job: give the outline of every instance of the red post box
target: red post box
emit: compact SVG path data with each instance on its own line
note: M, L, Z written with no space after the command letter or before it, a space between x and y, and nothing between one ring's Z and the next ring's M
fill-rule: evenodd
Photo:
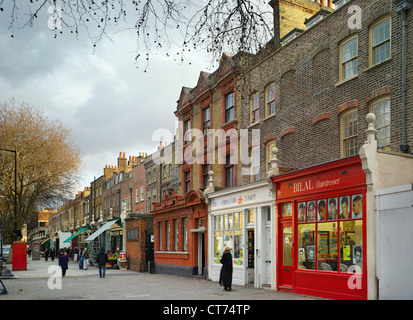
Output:
M27 270L27 244L26 242L18 241L14 241L12 245L12 271L18 271Z

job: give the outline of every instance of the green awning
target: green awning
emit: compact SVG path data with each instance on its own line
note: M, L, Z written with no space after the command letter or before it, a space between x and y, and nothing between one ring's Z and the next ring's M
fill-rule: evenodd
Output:
M63 242L66 242L64 243L69 242L76 237L81 234L85 231L91 227L87 226L85 227L84 227L79 230L70 236L70 237Z

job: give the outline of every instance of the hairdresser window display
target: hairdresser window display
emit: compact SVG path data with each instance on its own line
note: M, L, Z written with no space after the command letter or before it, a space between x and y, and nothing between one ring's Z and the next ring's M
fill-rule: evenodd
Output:
M328 272L362 273L363 267L363 198L362 194L350 194L345 196L324 198L298 202L296 208L298 227L298 248L297 252L298 258L298 269L314 270Z

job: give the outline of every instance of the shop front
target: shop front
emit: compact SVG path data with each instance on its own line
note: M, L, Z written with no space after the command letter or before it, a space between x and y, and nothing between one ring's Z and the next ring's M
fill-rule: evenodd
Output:
M111 220L103 222L101 226L84 240L85 245L89 246L89 251L95 256L98 252L102 247L108 255L108 267L117 268L118 264L119 255L122 250L122 237L123 233L122 224L119 218L116 218Z
M276 285L278 290L336 299L367 299L366 222L366 178L359 156L356 156L277 176L271 178L276 187L277 234L276 238L277 258L277 280Z
M178 274L187 276L200 275L205 275L207 252L208 248L207 231L208 233L207 214L207 208L203 194L197 190L192 190L185 196L181 196L173 192L164 196L159 203L154 203L151 213L153 217L154 241L154 250L155 272L160 273Z
M261 181L222 190L208 194L209 210L209 240L211 244L208 255L208 261L209 279L213 281L219 281L221 267L220 260L224 247L230 246L233 259L233 284L241 285L252 284L256 287L272 287L273 279L273 269L274 261L272 252L273 218L274 198L266 180Z

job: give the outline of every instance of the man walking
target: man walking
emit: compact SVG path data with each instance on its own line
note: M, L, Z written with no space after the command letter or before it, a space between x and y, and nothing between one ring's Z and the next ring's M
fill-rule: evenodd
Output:
M103 248L101 248L98 254L96 259L98 264L99 270L99 274L100 278L105 278L106 266L107 260L108 262L108 257Z

